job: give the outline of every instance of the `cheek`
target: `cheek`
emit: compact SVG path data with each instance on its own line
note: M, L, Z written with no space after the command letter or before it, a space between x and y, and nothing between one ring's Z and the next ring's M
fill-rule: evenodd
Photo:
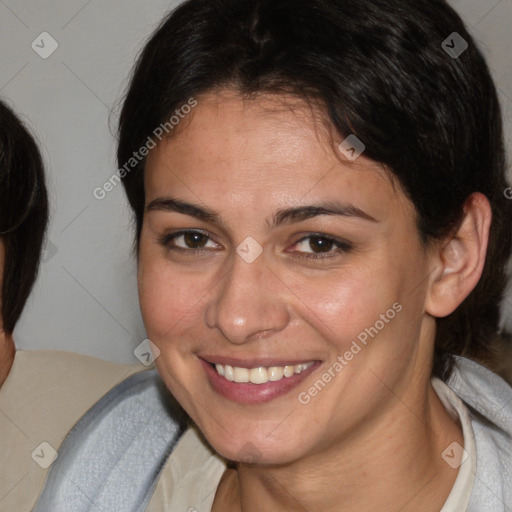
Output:
M338 350L342 350L366 328L374 325L377 320L397 301L398 287L396 282L386 281L382 274L381 267L371 267L362 265L331 272L320 278L307 278L295 279L295 283L290 288L297 299L296 306L301 312L300 316L326 339L338 346Z
M141 258L139 261L138 282L140 307L148 335L156 342L177 334L182 331L192 318L196 321L198 312L201 307L201 298L205 292L205 283L181 274L172 269L166 262L151 258Z

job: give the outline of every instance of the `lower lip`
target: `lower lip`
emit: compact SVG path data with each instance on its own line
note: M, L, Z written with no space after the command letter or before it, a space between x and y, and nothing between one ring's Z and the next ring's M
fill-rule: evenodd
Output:
M214 367L209 363L202 359L200 359L209 381L215 391L226 398L239 403L252 404L262 403L270 401L289 392L297 386L320 365L320 362L314 362L314 364L299 374L295 374L290 377L285 377L278 381L270 381L264 384L242 383L237 383L230 381L219 375Z

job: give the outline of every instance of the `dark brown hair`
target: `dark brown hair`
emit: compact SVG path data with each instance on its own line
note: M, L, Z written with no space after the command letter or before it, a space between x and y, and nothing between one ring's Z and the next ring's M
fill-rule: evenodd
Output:
M0 100L0 237L5 247L5 264L2 291L2 313L3 329L7 334L11 334L21 314L36 278L41 255L41 251L48 219L48 203L43 164L39 150L33 138L13 111Z
M424 243L442 239L459 226L465 201L472 192L481 192L489 199L493 215L487 259L481 280L473 291L453 314L438 320L433 373L445 379L451 371L452 353L467 356L491 365L493 356L492 343L498 329L501 301L506 280L505 267L512 246L512 201L506 200L505 158L500 108L495 86L484 58L456 12L443 0L190 0L177 7L152 36L139 57L120 116L118 158L120 169L165 119L191 97L226 86L237 89L242 95L270 92L290 94L322 104L332 126L343 138L354 133L366 146L365 156L385 165L398 180L417 210L419 232ZM135 218L137 241L141 231L145 197L143 176L144 160L122 179ZM459 56L449 52L449 48L462 48L464 40L468 46Z

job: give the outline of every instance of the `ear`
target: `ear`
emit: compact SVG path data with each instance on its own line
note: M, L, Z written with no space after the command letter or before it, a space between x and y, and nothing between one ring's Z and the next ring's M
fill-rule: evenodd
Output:
M435 317L444 317L452 313L466 298L477 284L481 276L485 261L492 215L492 211L488 200L482 193L473 193L466 201L464 205L464 216L461 224L456 233L438 245L431 255L431 265L433 269L425 306L426 312Z

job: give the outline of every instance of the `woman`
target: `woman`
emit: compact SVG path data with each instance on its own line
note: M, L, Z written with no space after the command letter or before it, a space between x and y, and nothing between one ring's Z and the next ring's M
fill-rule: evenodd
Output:
M24 351L15 349L14 330L36 280L48 218L48 202L43 163L35 140L13 110L0 100L0 380L0 511L28 512L32 510L49 468L57 456L60 444L79 417L106 392L125 377L141 369L140 366L117 365L86 356L58 351Z
M511 252L512 206L502 193L507 188L500 111L495 88L485 61L457 14L442 0L378 0L189 0L175 10L148 41L137 63L120 118L118 163L128 199L135 214L140 304L161 379L193 421L185 432L171 416L158 437L143 437L151 417L165 422L163 412L146 410L147 423L128 427L124 410L156 395L150 386L142 390L140 381L118 390L116 400L102 401L76 430L52 476L38 510L59 510L58 503L66 503L66 510L85 510L92 501L99 509L134 510L258 511L262 510L506 511L512 502L512 390L503 380L480 364L492 365L507 260ZM127 427L131 435L102 460L106 471L83 476L85 453L101 454ZM125 445L130 447L130 464L118 462ZM122 494L127 487L140 489L127 501ZM113 467L119 475L105 481ZM137 471L146 464L145 481Z

